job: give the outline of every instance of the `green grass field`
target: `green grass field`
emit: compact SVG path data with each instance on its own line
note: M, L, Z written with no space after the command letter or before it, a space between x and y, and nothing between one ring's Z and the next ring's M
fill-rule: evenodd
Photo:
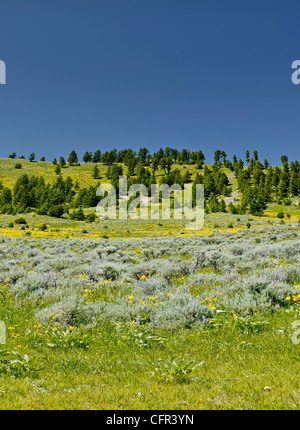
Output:
M183 220L97 221L90 223L70 220L67 216L57 219L32 213L24 215L27 225L10 224L19 216L0 214L0 319L5 325L5 342L0 347L0 387L1 409L150 409L188 410L199 409L300 409L299 373L300 341L299 286L300 282L299 209L293 204L285 207L270 205L262 217L215 213L206 215L204 228L195 234L185 230ZM23 169L14 169L15 160L1 159L0 181L9 188L21 173L41 174L50 182L56 177L52 163L21 161ZM91 178L92 165L63 169L63 174L86 185L97 182ZM284 218L284 224L275 216L280 209L291 215ZM101 177L106 168L101 165Z

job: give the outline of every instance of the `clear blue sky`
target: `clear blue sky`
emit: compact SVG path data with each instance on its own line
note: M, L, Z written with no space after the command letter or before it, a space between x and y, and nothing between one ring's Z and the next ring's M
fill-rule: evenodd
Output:
M266 158L273 164L280 164L280 155L288 155L289 160L300 159L300 87L291 83L291 62L300 58L300 39L299 35L300 5L298 0L250 0L25 0L0 0L0 59L6 62L8 83L0 86L0 156L5 157L14 152L27 158L34 151L38 160L43 155L50 161L62 155L66 158L74 148L80 159L85 151L146 147L152 152L167 146L203 151L208 162L212 160L215 149L225 150L229 157L245 158L245 150L258 150L260 159Z

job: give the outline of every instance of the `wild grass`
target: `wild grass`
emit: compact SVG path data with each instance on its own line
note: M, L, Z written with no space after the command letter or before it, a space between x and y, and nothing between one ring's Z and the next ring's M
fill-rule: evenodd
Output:
M286 206L270 204L262 217L226 213L206 213L204 228L196 232L187 231L183 220L111 220L90 222L70 220L66 215L59 219L28 213L20 215L0 215L0 320L4 322L6 343L0 347L1 409L249 409L300 409L299 371L300 350L298 340L300 281L299 208L296 199ZM16 160L0 159L0 181L11 188L17 177L24 173L43 175L47 183L56 180L53 163L21 161L22 169L15 169ZM83 164L62 169L63 178L70 176L82 186L96 185L98 181L92 178L93 164ZM226 168L233 191L227 201L239 198L236 180ZM100 164L100 181L105 181L106 166ZM276 217L280 209L285 218ZM190 173L195 174L194 166L189 166ZM96 208L88 208L85 213L93 212ZM175 166L182 170L185 166Z
M253 228L191 236L182 235L149 237L103 238L22 237L2 236L0 243L0 318L6 325L6 342L0 354L1 409L271 409L298 409L300 404L298 378L300 351L293 323L299 320L300 249L298 227L291 225L264 225Z

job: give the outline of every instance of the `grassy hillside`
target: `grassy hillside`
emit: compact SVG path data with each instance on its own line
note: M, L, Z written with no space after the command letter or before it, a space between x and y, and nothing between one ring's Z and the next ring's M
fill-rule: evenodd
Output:
M109 234L109 237L123 236L166 235L178 234L183 235L190 235L191 233L185 230L185 222L180 220L136 221L121 222L117 221L98 221L91 223L71 221L66 214L60 220L47 216L40 216L32 213L26 215L27 224L24 231L24 226L16 224L12 227L8 227L11 221L17 218L6 215L0 215L0 233L9 236L22 236L30 234L34 237L43 237L47 236L62 237L70 236L75 237L96 237ZM272 223L277 224L281 222L275 215L281 210L287 215L283 221L287 224L297 226L300 214L298 205L299 199L294 197L293 204L288 206L269 204L263 216L241 215L236 215L221 213L205 215L205 224L203 229L193 234L209 234L214 231L221 231L228 230L233 232L242 228L246 228L249 221L252 226L261 226ZM22 174L41 176L49 183L54 183L57 177L53 163L40 161L34 162L23 159L0 158L0 180L5 187L13 188L15 182ZM109 182L106 177L107 166L102 163L97 163L100 173L98 179L93 179L92 174L94 163L81 163L76 166L67 166L61 170L61 175L65 180L69 175L75 184L77 180L80 187L95 186L99 183ZM238 189L235 175L230 169L223 167L222 169L229 179L232 192L229 197L223 197L226 203L232 202L236 203L240 201L241 194ZM192 176L190 180L194 179L197 171L195 165L175 165L171 169L188 170ZM164 174L163 169L156 172L157 181ZM15 169L16 162L23 164L21 169ZM84 209L87 214L96 208ZM40 227L44 224L48 227L44 231ZM126 175L127 167L121 164Z
M57 218L33 213L0 215L0 319L5 326L5 342L0 351L1 409L181 409L300 409L298 370L300 356L297 329L300 318L300 284L299 211L296 198L289 206L269 204L263 216L205 213L205 226L197 232L186 231L184 220L111 220L90 222L71 220L67 214ZM16 179L23 173L42 175L51 183L57 178L52 163L22 160L0 159L0 179L5 186L12 187ZM98 180L91 179L92 163L62 169L63 178L69 176L83 186L97 184ZM233 192L227 199L239 199L236 180L229 168L224 170L230 179ZM105 174L107 167L99 163L102 181L106 181ZM188 168L195 176L195 166L177 165L182 170ZM282 220L276 216L280 209L286 214ZM22 169L14 169L17 161L22 162ZM96 208L85 208L86 214ZM18 224L20 217L26 223Z
M6 187L12 187L16 179L25 173L29 175L41 175L44 177L46 182L53 182L58 177L55 173L55 167L52 162L47 162L37 161L31 162L25 159L20 159L0 158L0 180ZM98 183L107 182L105 175L108 166L102 163L82 163L84 162L71 166L67 163L66 167L62 168L61 173L65 180L69 175L74 182L78 181L81 187L86 187L90 185L94 185ZM172 169L178 169L182 172L187 169L192 173L192 178L194 177L196 172L195 165L185 165L173 164ZM93 167L97 164L100 171L99 180L93 179L92 176ZM157 173L158 178L163 175L163 170L159 169ZM16 169L15 166L18 162L22 165L22 169ZM126 174L127 168L123 163L120 163L124 170L124 174Z
M25 173L31 175L43 176L46 182L54 182L57 177L55 173L55 167L52 162L40 162L42 161L31 162L25 159L18 159L0 158L0 180L6 187L12 187L18 177ZM92 163L90 164L81 163L80 166L68 166L62 169L61 175L65 178L69 175L75 183L78 179L80 186L96 185L98 181L92 178ZM100 163L98 163L100 171L100 176L104 177L107 167ZM22 165L22 169L16 169L15 166L18 162Z

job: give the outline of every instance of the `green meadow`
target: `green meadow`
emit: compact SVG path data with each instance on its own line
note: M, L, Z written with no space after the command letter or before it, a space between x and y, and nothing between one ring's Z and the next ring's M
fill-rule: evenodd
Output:
M4 325L5 342L0 345L0 387L1 409L60 409L151 410L300 409L299 373L300 345L300 240L298 197L290 201L270 202L261 215L206 211L204 227L196 232L186 230L184 220L96 220L92 222L71 219L66 212L60 217L53 217L33 211L0 214L0 319ZM15 169L16 160L1 159L0 180L5 187L13 188L15 181L25 172L29 175L42 175L48 183L57 179L52 163L21 160L22 169ZM92 165L83 163L62 169L63 178L69 176L83 187L104 182L107 167L99 162L100 178L92 179ZM240 194L236 178L228 168L221 168L229 176L232 189L227 201L239 202ZM188 168L195 178L196 166L177 165L182 170ZM85 215L94 212L95 208L84 208ZM283 217L276 216L282 211Z

